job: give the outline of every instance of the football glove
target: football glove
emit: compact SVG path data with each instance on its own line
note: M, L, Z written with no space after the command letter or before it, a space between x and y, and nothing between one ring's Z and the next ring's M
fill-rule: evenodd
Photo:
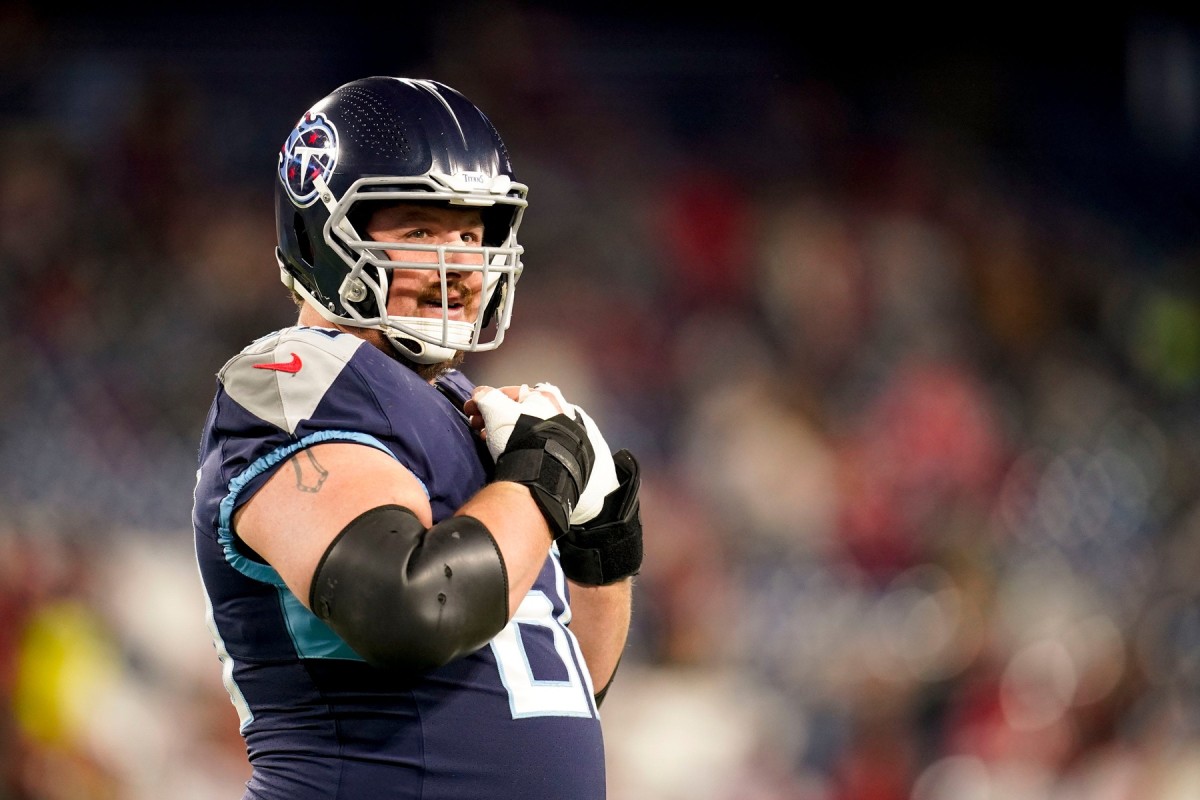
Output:
M487 431L487 446L495 461L494 479L520 483L529 487L533 497L546 519L556 540L567 533L572 513L591 475L595 454L585 426L574 416L575 408L564 402L556 388L545 389L539 384L540 391L530 391L523 385L517 401L497 389L478 393L475 399ZM547 394L553 394L561 403L557 407Z
M516 401L498 389L476 395L476 403L484 419L487 432L486 443L494 461L505 450L519 415L526 414L546 419L564 412L583 423L594 454L590 475L571 511L569 521L573 525L583 524L597 516L601 512L606 496L617 488L618 482L610 448L592 418L581 408L566 401L559 389L553 384L542 382L531 388L525 384L521 386Z
M570 517L571 525L581 525L590 521L602 513L603 506L609 494L620 487L613 456L606 441L591 417L580 406L572 406L585 428L595 456L590 477Z
M582 525L571 525L567 534L559 540L560 562L566 577L577 583L588 585L606 585L636 574L640 569L643 556L642 528L640 514L640 466L630 451L623 449L612 455L619 486L608 494L598 515Z

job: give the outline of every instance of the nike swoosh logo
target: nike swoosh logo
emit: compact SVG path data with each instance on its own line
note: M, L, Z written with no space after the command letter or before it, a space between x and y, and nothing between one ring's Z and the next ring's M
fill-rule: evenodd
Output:
M291 355L291 360L287 362L269 363L255 364L253 368L272 370L293 374L298 373L302 366L301 358L294 352Z

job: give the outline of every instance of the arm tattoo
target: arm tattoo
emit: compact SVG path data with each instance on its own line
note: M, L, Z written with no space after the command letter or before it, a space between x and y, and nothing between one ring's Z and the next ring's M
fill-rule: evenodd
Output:
M311 493L318 493L330 473L316 460L310 449L306 449L290 460L296 476L296 487L299 491Z

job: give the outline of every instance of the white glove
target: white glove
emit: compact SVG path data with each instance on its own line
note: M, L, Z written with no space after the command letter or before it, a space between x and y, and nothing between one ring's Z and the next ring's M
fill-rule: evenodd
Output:
M594 462L590 476L569 519L571 525L583 524L598 515L602 509L605 497L619 485L611 452L605 440L591 417L579 407L567 402L556 385L542 382L531 388L521 384L516 401L498 387L476 392L474 398L485 423L487 449L495 461L505 449L518 419L523 413L544 420L562 413L583 422L594 452Z
M524 384L519 387L518 399L514 400L501 389L493 388L476 392L474 398L484 421L487 447L494 461L504 452L519 417L524 414L541 419L547 419L565 411L574 418L573 407L565 401L557 388L549 384L538 384L535 390Z

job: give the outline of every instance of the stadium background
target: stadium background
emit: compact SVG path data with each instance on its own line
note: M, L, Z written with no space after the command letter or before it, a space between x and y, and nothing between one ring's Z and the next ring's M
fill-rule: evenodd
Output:
M190 547L189 511L197 432L220 364L250 339L294 318L273 266L272 169L281 140L303 108L343 81L375 73L438 78L460 88L496 121L532 194L523 232L527 266L506 347L467 362L479 383L552 379L644 460L647 550L628 656L605 709L612 800L1191 800L1200 795L1200 299L1199 295L1200 29L1189 17L1117 9L1058 19L1027 13L776 12L740 3L736 15L615 6L567 12L550 3L448 3L351 13L311 4L174 13L0 2L0 412L0 798L213 800L238 796L245 760L206 628Z

